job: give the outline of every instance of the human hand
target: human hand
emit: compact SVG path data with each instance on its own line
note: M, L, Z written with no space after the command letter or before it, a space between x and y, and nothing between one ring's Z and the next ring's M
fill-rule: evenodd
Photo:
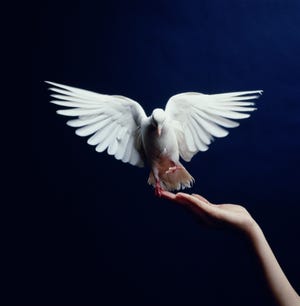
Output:
M243 206L231 204L212 204L206 199L199 195L195 194L190 195L182 192L175 194L161 190L161 197L171 200L182 205L192 211L198 218L202 224L213 227L220 227L229 226L237 229L245 233L250 240L264 273L265 278L273 296L279 306L296 305L300 305L300 297L291 285L285 275L275 257L261 229L249 213Z
M249 213L243 206L231 204L213 204L203 197L197 194L190 195L182 192L176 194L166 191L162 191L161 197L171 200L182 205L190 210L200 219L201 223L210 227L222 227L229 226L240 230L247 233L252 230L256 223Z

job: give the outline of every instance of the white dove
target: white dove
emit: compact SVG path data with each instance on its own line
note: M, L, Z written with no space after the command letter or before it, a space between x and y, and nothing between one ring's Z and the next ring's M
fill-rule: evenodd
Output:
M89 136L88 144L96 146L96 152L102 152L107 149L107 153L124 162L136 166L143 167L146 162L151 169L148 181L155 189L155 194L160 196L162 190L170 191L183 189L192 186L194 179L179 161L179 157L188 162L198 152L207 150L214 137L226 137L229 132L223 128L233 128L239 126L238 122L231 120L249 118L249 113L255 110L252 100L258 98L263 90L234 92L210 95L194 92L181 93L171 97L166 105L165 110L158 108L153 110L151 116L147 117L141 105L135 101L124 96L100 94L90 91L46 81L55 87L48 88L56 93L51 95L54 99L51 103L70 108L56 111L61 115L76 117L76 119L67 121L67 125L77 128L75 133L80 136Z

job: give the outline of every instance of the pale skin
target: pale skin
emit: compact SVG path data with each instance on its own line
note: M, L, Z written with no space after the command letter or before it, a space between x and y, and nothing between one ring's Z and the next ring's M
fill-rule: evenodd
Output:
M245 208L243 206L231 204L213 204L203 197L199 195L195 194L190 195L185 193L181 193L174 194L170 192L162 190L161 193L161 197L171 200L186 207L193 212L204 225L210 227L230 227L235 229L244 233L249 240L261 266L265 278L269 288L278 306L300 306L300 298L289 282L281 268L264 235L260 227Z

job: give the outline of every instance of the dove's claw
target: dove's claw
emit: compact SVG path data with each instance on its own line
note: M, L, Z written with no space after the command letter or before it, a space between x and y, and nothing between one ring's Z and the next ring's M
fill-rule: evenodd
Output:
M162 189L161 188L159 189L155 188L155 196L160 197L161 197L162 191L161 193Z
M161 197L162 193L162 189L163 191L162 187L161 187L159 182L156 182L155 191L155 196L160 197Z
M176 166L170 167L169 168L165 173L167 174L177 172L175 171L179 170L183 168L180 166L174 165Z

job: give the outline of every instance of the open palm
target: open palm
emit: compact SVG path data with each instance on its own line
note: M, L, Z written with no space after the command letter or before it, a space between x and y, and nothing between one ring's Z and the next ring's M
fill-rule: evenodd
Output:
M173 201L182 205L186 207L194 213L200 219L202 223L208 226L215 227L226 226L230 226L239 229L243 231L247 231L255 222L247 210L243 206L232 204L213 204L203 197L199 195L195 194L190 195L182 192L176 194L166 191L162 191L162 197Z

